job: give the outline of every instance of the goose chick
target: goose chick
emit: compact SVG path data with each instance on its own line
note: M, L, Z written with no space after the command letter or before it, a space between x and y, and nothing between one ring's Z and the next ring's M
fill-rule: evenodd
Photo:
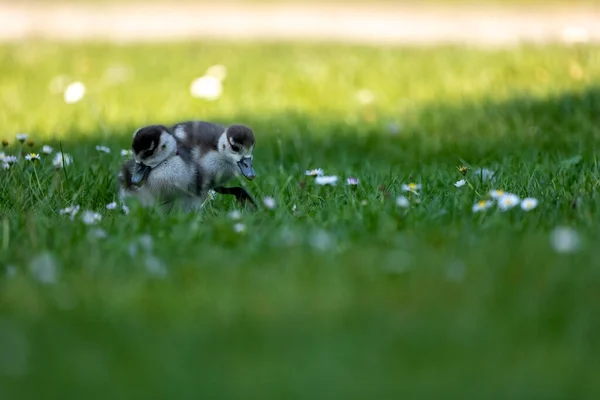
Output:
M164 210L170 210L182 201L184 210L189 211L200 207L202 200L196 196L199 187L202 187L198 165L193 159L189 149L180 145L168 128L162 125L150 125L139 129L133 134L132 149L134 158L123 163L119 174L120 198L131 197L137 197L144 206L151 206L159 203Z
M200 191L205 192L212 190L221 194L234 195L239 202L244 203L248 202L256 207L256 203L250 194L243 187L224 187L225 183L234 178L242 176L249 180L255 179L256 175L253 165L253 152L255 145L255 139L253 131L248 126L236 124L226 127L218 124L202 121L185 121L172 126L173 135L190 150L193 158L200 166L202 185Z

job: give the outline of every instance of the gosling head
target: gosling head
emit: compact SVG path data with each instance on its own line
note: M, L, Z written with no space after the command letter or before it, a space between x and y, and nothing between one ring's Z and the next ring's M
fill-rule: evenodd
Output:
M221 137L218 146L218 151L225 157L237 165L242 175L249 180L253 180L256 176L252 163L253 157L252 153L255 145L255 140L253 132L249 127L242 125L230 125Z
M146 178L151 169L154 168L176 153L177 149L177 143L175 137L169 132L168 128L162 125L150 125L139 129L133 134L132 150L136 163L135 170L132 176L132 183L137 184Z

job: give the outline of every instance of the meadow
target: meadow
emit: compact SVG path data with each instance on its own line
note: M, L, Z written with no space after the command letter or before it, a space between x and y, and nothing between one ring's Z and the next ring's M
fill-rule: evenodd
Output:
M345 45L194 43L151 45L66 44L35 41L0 45L0 137L8 144L1 151L18 159L0 174L0 399L51 398L451 398L596 398L600 392L600 317L596 308L600 290L600 227L599 165L596 149L600 132L600 47L547 45L488 50L462 47L365 47ZM256 180L230 183L244 185L261 204L257 211L242 209L230 198L219 195L196 214L171 213L167 215L129 203L129 213L105 207L117 199L117 174L136 128L151 123L169 124L188 119L247 124L254 129ZM214 64L226 67L220 98L211 101L190 95L190 84ZM504 211L495 204L477 213L472 208L496 189L538 200L538 206L526 212L519 205ZM65 102L64 89L75 80L85 84L85 95L71 104ZM339 178L336 185L320 185L305 171L318 168ZM59 151L72 156L72 164L55 167L53 161ZM76 205L81 209L73 218L59 211ZM421 185L417 195L402 189L410 183ZM101 214L97 221L84 221L85 211ZM261 203L266 196L275 199L274 209ZM29 136L21 145L15 136L23 132ZM43 145L52 146L53 154L43 154ZM39 160L24 159L28 153L39 154ZM358 185L347 185L349 177L359 179ZM484 167L492 176L475 173Z

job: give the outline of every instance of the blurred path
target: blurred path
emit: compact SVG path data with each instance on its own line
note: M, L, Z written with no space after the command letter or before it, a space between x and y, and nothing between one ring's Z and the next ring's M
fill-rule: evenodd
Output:
M573 42L600 41L600 7L554 9L541 7L524 9L477 7L420 7L385 5L338 4L282 5L155 4L91 5L22 5L16 4L0 4L0 41L13 40L31 37L38 37L69 40L100 39L120 42L131 41L160 41L211 37L246 40L277 40L286 39L321 40L363 43L417 43L421 44L460 43L491 45L508 45L522 41L535 42L562 41Z

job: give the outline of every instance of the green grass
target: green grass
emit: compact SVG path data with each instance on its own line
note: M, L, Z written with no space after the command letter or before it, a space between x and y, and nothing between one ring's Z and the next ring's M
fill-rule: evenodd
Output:
M400 398L596 398L600 392L600 317L596 309L600 291L599 168L596 151L600 130L600 47L527 47L505 50L383 48L317 45L203 43L122 46L25 43L0 46L0 139L9 139L8 154L19 152L15 134L28 131L37 152L44 143L73 155L74 165L55 172L47 155L36 166L21 159L10 171L0 171L0 272L0 398ZM190 118L250 124L257 136L254 163L259 178L245 185L255 197L274 196L278 208L243 212L244 234L235 233L227 212L238 208L231 198L218 197L197 215L168 214L133 206L129 216L104 208L116 198L116 175L134 129L148 123L170 123ZM529 213L518 209L472 214L472 204L496 188L539 199L539 206ZM216 62L228 67L223 96L214 103L190 97L189 83ZM48 88L50 80L62 73L87 84L86 98L70 106ZM581 235L581 247L573 254L557 254L550 244L550 231L565 224ZM57 213L60 209L74 204L103 214L102 222L92 227ZM405 210L394 205L403 183L422 182L420 202ZM51 257L58 273L54 284L42 284L31 271L38 257ZM318 187L303 171L319 167L342 180L336 187ZM470 165L469 186L454 188L460 163ZM472 172L482 166L499 172L495 182L479 180ZM361 106L354 96L359 89L371 90L376 100ZM130 72L124 81L114 81L115 65ZM345 186L347 176L360 177L359 187ZM161 261L167 276L147 268ZM111 147L111 155L95 151L96 144ZM140 237L152 237L152 246L140 246ZM107 238L94 238L95 229L105 230ZM395 135L389 132L390 123L402 127Z

